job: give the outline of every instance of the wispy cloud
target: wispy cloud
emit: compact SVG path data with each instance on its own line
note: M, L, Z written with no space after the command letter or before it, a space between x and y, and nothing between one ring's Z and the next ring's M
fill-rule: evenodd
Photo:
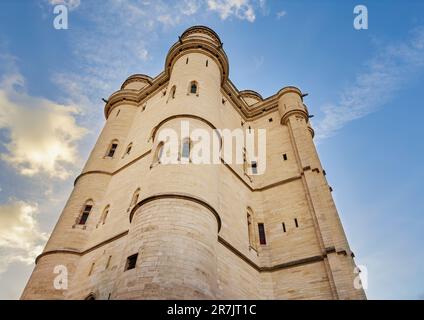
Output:
M23 78L17 71L4 75L0 82L0 129L4 129L8 134L8 140L4 145L7 151L0 156L0 158L14 167L23 175L31 176L41 173L46 173L51 177L66 179L71 173L71 167L78 162L78 153L76 144L86 133L85 129L77 125L75 116L78 112L77 108L71 105L61 105L47 99L27 95Z
M52 76L53 82L58 85L64 94L68 95L73 103L77 103L83 110L90 110L90 117L100 123L101 107L101 97L106 97L119 88L120 84L130 75L134 73L149 73L153 76L162 70L158 68L153 68L151 64L151 52L154 46L161 38L163 33L187 23L196 24L210 14L218 14L221 19L233 18L254 22L256 15L255 11L265 7L265 0L197 0L171 1L157 0L153 1L141 0L105 0L101 6L93 1L82 1L78 11L74 15L79 15L81 20L85 21L85 25L73 25L70 37L70 44L75 63L72 71L67 70L66 73L58 73ZM97 111L93 114L93 106L98 106Z
M240 19L244 19L250 22L254 22L256 18L254 7L250 0L208 0L207 2L209 10L217 12L221 18L224 20L231 16L234 16ZM265 1L261 1L258 6L263 6Z
M73 10L79 7L81 3L81 1L79 0L48 0L48 2L52 5L58 5L62 4L67 6L70 9L68 10Z
M31 204L21 201L13 201L7 204L0 205L0 274L7 270L8 266L12 263L17 262L28 264L32 264L36 256L42 251L42 247L47 239L49 234L41 232L38 224L36 218L38 211L37 205Z
M386 45L371 59L366 64L366 69L361 73L357 74L355 81L342 92L337 103L325 105L322 109L324 116L317 124L316 128L317 138L322 139L331 136L338 130L351 121L361 118L377 110L388 102L393 96L393 94L403 87L408 82L409 78L418 72L422 71L424 66L424 26L413 30L409 39L402 43Z
M281 11L279 11L276 13L277 19L281 19L282 17L286 16L287 12L283 10Z

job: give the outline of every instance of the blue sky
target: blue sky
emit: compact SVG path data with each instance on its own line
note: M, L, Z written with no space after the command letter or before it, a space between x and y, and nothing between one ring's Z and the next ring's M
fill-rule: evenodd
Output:
M424 224L421 182L424 174L420 161L424 153L422 119L424 115L422 99L424 76L424 1L337 1L207 0L165 1L129 0L40 0L28 1L2 0L0 7L0 299L18 298L33 268L33 260L42 248L58 217L72 188L73 181L80 171L104 122L102 97L107 98L131 74L144 73L154 77L162 71L167 51L187 27L197 24L208 25L220 35L230 62L230 77L239 89L254 89L267 98L286 85L294 85L309 93L305 101L312 113L319 153L343 223L357 262L368 269L368 297L372 299L424 299L424 253L422 249ZM53 6L64 2L69 8L69 30L53 29ZM369 30L353 29L353 7L365 3L369 12Z

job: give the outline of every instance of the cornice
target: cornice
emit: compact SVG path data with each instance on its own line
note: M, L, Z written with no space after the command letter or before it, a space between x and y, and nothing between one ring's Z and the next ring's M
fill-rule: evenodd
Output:
M121 104L128 104L136 106L140 105L158 90L163 88L168 83L173 66L177 58L190 52L201 52L207 55L216 61L221 71L221 89L225 99L230 100L233 106L240 115L246 121L256 120L267 114L276 110L278 106L278 99L281 95L291 92L299 94L303 101L303 96L301 90L293 86L284 87L275 94L265 99L257 92L253 90L245 90L239 91L229 78L229 65L228 58L222 47L222 43L218 35L210 28L203 26L194 26L183 32L179 39L169 50L166 57L164 71L154 78L143 74L135 74L127 78L121 87L121 90L114 92L109 98L104 110L105 116L107 119L112 109ZM139 91L122 89L131 81L143 81L149 84ZM259 100L257 103L249 106L242 98L249 96ZM203 33L207 35L210 39L201 36L197 37L194 35Z
M143 74L135 74L128 77L121 86L121 90L124 89L125 86L132 82L144 82L150 85L152 84L152 80L153 80L150 76Z

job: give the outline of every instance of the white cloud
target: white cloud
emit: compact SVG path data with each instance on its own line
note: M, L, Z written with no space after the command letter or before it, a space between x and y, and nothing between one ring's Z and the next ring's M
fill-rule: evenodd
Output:
M68 10L73 10L79 7L81 2L79 1L81 0L48 0L51 5L58 5L62 4L68 7L70 9Z
M185 1L181 1L180 6L179 4L180 12L184 15L189 16L193 15L197 13L201 5L199 0L183 0Z
M29 265L33 263L36 256L41 253L44 243L48 238L48 234L41 232L38 224L36 220L36 216L38 212L37 205L33 205L22 201L13 201L11 203L0 205L0 274L7 270L8 267L11 263L18 262L24 263Z
M163 15L159 15L157 19L163 26L170 27L178 25L180 22L180 17L177 15L165 14Z
M7 152L1 155L1 159L7 162L18 170L21 174L30 176L41 173L46 173L50 176L65 179L71 174L70 167L79 162L76 142L82 138L87 131L83 128L78 126L74 116L78 113L78 109L71 105L61 105L43 98L33 97L25 93L24 80L20 74L13 73L5 75L0 83L0 128L7 131L9 140L5 145Z
M316 127L317 138L322 139L330 136L349 122L363 117L375 111L386 104L391 98L393 94L403 86L413 74L421 70L424 66L424 28L417 28L412 33L412 37L404 42L396 45L388 45L382 48L375 57L367 63L367 70L357 75L355 81L342 92L337 103L325 105L322 109L324 116L318 123Z
M280 11L276 13L277 19L281 19L282 17L286 16L287 12L283 10L281 11Z
M208 0L207 2L209 10L217 12L220 16L222 20L224 20L233 15L240 19L245 19L250 22L254 22L256 17L251 1L247 0ZM260 6L264 6L264 1L261 1Z

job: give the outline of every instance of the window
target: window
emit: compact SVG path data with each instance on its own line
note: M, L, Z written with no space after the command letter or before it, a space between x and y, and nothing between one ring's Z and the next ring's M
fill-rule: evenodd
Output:
M140 191L139 187L134 193L132 198L131 200L130 207L131 207L135 206L138 202Z
M176 90L176 86L174 85L171 89L170 94L170 96L173 100L175 98Z
M96 298L95 294L91 293L84 299L87 300L96 300Z
M286 227L284 222L282 224L284 234L286 231Z
M158 148L157 159L158 163L161 163L163 155L164 144L162 141Z
M258 170L257 172L257 163L256 161L252 161L251 164L252 174L257 174Z
M108 157L112 158L113 157L118 146L118 142L117 141L113 141L110 146L109 150L107 154L107 158Z
M192 83L191 81L190 89L190 93L192 94L196 94L198 89L198 86L196 82L194 80Z
M300 227L299 226L297 218L294 219L294 220L296 228Z
M109 256L106 264L105 269L108 269L109 268L112 256Z
M126 267L125 266L125 271L133 269L136 267L137 257L138 259L138 253L133 255L132 255L127 258Z
M208 67L208 60L206 60L206 67Z
M247 217L248 231L249 247L252 248L256 249L255 240L254 228L253 219L253 213L250 208L248 208Z
M134 144L131 143L127 146L126 153L124 154L129 155L132 149L132 145Z
M283 154L283 159L285 162L288 158L287 159L287 154Z
M259 238L260 244L261 245L266 245L266 240L264 224L262 223L258 223Z
M83 211L79 219L78 224L81 225L85 225L87 221L93 206L92 204L86 204L84 207Z
M111 206L107 205L104 210L101 218L101 223L104 224L105 224L107 217L109 213L109 209L110 207Z
M117 118L120 112L120 109L119 108L116 114L116 116Z
M269 122L273 122L273 118L269 118L268 120Z
M95 264L94 261L91 265L88 275L89 276L91 276L93 272Z
M182 150L182 158L189 159L190 157L190 140L189 138L185 138L183 141Z
M186 59L186 64L188 64L189 60L188 56Z

